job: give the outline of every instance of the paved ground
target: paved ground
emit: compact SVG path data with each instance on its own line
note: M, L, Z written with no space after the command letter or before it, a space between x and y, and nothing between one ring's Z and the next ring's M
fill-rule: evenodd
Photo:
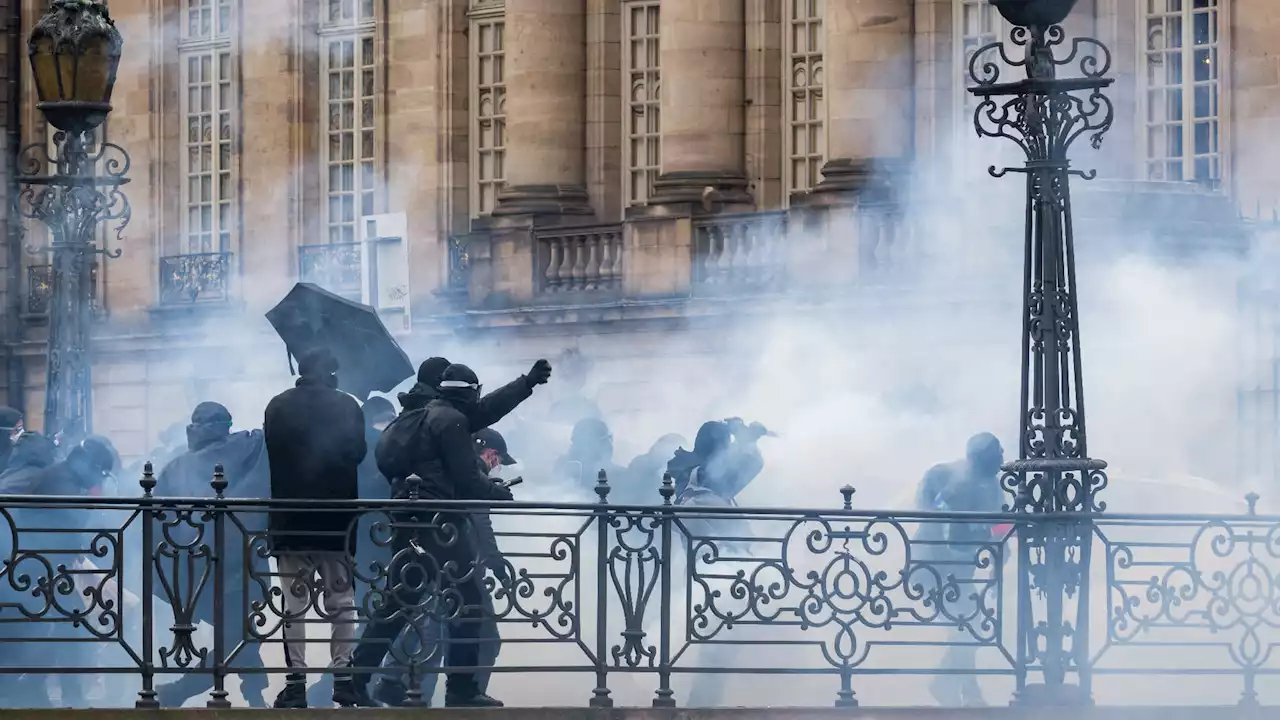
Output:
M1033 711L1004 707L977 710L947 710L935 708L860 708L848 710L795 708L730 708L714 710L656 710L648 708L619 708L604 710L581 708L508 708L497 710L458 710L436 709L417 712L441 720L451 717L471 720L851 720L1028 720L1280 720L1280 708L1169 707L1151 708L1125 707L1090 708L1086 710ZM396 720L413 712L405 710L346 710L324 709L284 711L235 709L227 710L184 709L151 711L129 710L34 711L28 710L0 710L0 720L137 720L281 720Z

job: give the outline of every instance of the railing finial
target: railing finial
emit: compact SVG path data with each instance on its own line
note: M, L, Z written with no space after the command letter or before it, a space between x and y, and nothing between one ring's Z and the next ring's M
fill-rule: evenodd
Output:
M598 480L594 488L595 492L599 498L599 502L603 504L608 502L607 498L610 492L611 488L608 482L607 474L604 469L600 469L598 473Z
M405 479L408 486L408 499L412 501L416 501L420 499L421 488L423 481L421 477L416 474L411 474Z
M216 499L224 499L224 493L228 485L228 483L225 477L224 466L220 463L215 465L213 476L210 484L215 493Z
M157 482L154 476L152 461L145 461L143 469L143 473L139 483L144 492L144 497L148 498L152 497L152 492L156 486Z
M856 490L853 486L846 484L840 490L840 492L843 497L843 510L852 510L852 500L853 496L856 492Z
M668 472L664 472L662 484L659 492L663 499L663 505L672 505L672 500L675 494L674 483L672 475Z
M1248 515L1253 516L1257 515L1257 504L1260 499L1260 495L1255 492L1250 492L1245 495L1244 499L1248 505Z

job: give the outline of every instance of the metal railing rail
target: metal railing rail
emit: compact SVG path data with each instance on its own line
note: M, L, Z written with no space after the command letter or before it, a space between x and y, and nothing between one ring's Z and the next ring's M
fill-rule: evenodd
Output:
M1280 674L1271 649L1280 636L1280 516L962 513L854 510L848 492L843 510L673 506L674 487L667 481L654 505L612 505L606 478L595 489L600 502L563 504L404 500L314 501L258 500L226 497L227 480L216 474L207 498L158 498L149 472L137 498L4 496L0 513L0 681L7 676L99 674L134 677L137 707L157 707L157 691L170 680L202 676L213 707L228 706L227 679L297 672L263 662L262 650L281 646L283 622L328 625L317 582L281 576L271 554L279 535L270 518L340 516L354 539L358 623L400 612L416 638L477 609L458 606L457 587L478 582L490 596L504 646L535 649L494 667L495 673L575 673L583 676L583 701L610 707L617 676L647 674L655 679L654 706L674 706L673 676L714 678L746 674L828 675L837 706L857 705L857 688L875 675L1006 676L1019 686L1038 671L1036 652L1018 653L1019 624L1034 615L1018 605L1015 588L1023 569L1017 538L1071 527L1092 542L1073 601L1087 604L1090 656L1075 658L1087 683L1102 675L1218 676L1242 704L1257 702L1257 678ZM468 531L468 516L490 513L504 557L493 563L476 555L446 571L425 547L441 549ZM355 668L360 671L422 675L451 671L440 643L388 643L391 669ZM309 616L286 614L283 594L304 587ZM317 629L306 642L327 642L327 631Z

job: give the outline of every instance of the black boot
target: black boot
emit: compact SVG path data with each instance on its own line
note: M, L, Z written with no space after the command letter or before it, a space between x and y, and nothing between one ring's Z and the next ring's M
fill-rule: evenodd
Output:
M503 703L481 691L472 683L461 683L446 687L445 702L445 707L454 708L493 708L504 707Z
M304 709L308 708L305 676L291 674L286 677L286 685L273 702L273 707L277 709Z
M358 685L349 677L336 676L333 682L332 701L339 706L345 708L357 707L370 708L382 707L379 703L375 701L369 696L366 685Z

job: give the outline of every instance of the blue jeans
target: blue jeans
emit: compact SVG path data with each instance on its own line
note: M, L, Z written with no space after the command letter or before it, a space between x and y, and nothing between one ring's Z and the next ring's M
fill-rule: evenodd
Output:
M400 650L403 654L416 657L428 657L428 661L417 667L421 677L420 688L424 702L429 706L435 693L440 668L447 653L439 645L448 642L447 629L444 623L429 619L424 630L424 647L418 652ZM478 664L483 667L493 667L502 646L491 595L485 591L478 636ZM483 670L475 674L476 685L480 692L487 692L491 671ZM387 652L380 666L385 669L396 667L395 652ZM412 631L406 630L396 641L402 649ZM407 672L394 681L405 687L408 681Z

